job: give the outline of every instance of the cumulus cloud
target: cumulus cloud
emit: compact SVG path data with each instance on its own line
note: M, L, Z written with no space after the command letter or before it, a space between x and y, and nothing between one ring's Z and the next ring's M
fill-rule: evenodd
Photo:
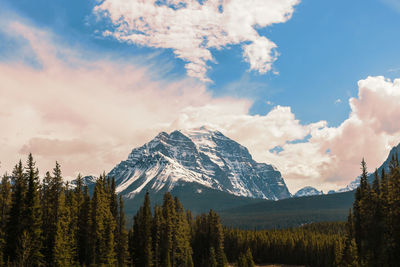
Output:
M250 69L261 73L265 73L271 70L273 62L277 59L276 44L258 33L257 29L266 27L276 23L283 23L290 19L299 0L209 0L205 1L191 0L150 0L146 1L134 0L130 1L120 0L105 0L95 7L94 11L97 15L111 19L113 27L103 31L103 36L112 36L118 40L151 47L172 49L176 56L186 62L187 75L195 77L203 81L210 81L206 76L208 67L207 63L214 60L210 49L223 49L230 45L240 44L243 49L243 57L250 65Z
M65 176L74 177L79 172L86 174L97 174L103 171L108 171L120 161L126 158L131 149L151 140L158 132L197 127L205 125L218 130L247 147L257 161L271 163L279 167L292 193L304 185L311 185L324 190L341 187L359 175L359 161L365 156L371 170L381 164L392 146L397 145L400 141L400 79L392 81L381 77L369 77L358 82L359 92L358 96L349 100L351 111L349 118L337 127L331 127L324 121L306 124L300 122L290 108L278 105L265 115L249 115L251 101L241 98L223 97L215 98L208 92L203 84L189 78L172 82L154 79L152 73L156 69L107 60L92 61L80 59L79 51L71 51L54 41L51 34L20 23L12 23L8 25L9 33L25 38L40 61L40 69L18 62L0 62L0 123L1 171L10 170L17 160L30 152L34 153L42 171L51 169L56 159L62 164Z

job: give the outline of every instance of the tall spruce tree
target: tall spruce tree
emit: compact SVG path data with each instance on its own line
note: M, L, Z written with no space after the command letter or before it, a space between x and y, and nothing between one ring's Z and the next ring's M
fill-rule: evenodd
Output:
M354 238L354 225L353 223L354 219L350 208L348 218L346 225L346 231L345 242L339 266L348 267L355 267L359 266L358 261L356 244Z
M161 263L161 252L162 228L164 224L163 216L161 207L160 207L156 205L154 208L154 216L152 226L152 240L153 246L152 244L153 256L153 265L154 267L158 267L162 266Z
M6 228L6 238L5 261L10 263L14 263L18 261L17 257L17 253L19 241L23 239L24 227L22 223L23 219L23 212L25 196L27 191L27 182L22 163L22 161L18 161L20 162L15 166L11 176L12 184L11 188L12 192L12 199L11 206Z
M193 267L192 253L192 249L190 245L190 230L185 211L182 205L176 196L174 200L175 204L175 209L176 219L174 223L173 242L173 260L172 265L176 266Z
M58 205L58 214L55 240L54 247L54 266L75 266L75 240L72 232L71 225L72 217L71 211L67 203L66 196L67 191L62 191L59 196Z
M128 262L128 233L126 229L126 222L124 209L124 205L123 200L121 195L119 198L119 214L117 218L118 220L117 228L116 243L116 248L117 262L119 267L126 266Z
M390 170L388 182L388 186L389 190L388 195L388 230L390 239L387 240L388 246L389 256L389 261L391 264L400 262L400 254L398 253L400 250L400 170L397 152L395 156L394 154L390 163Z
M134 265L137 266L149 267L153 266L152 236L152 216L151 212L150 199L147 191L144 201L143 206L139 210L137 214L134 218L133 237Z
M2 177L0 187L0 266L5 265L4 257L4 253L6 242L7 221L8 219L11 202L11 186L9 178L7 174L7 173Z
M113 265L115 262L115 249L114 236L116 224L110 209L110 196L107 183L107 178L102 174L95 185L92 202L91 215L92 219L91 223L92 225L91 229L92 233L91 237L92 255L92 263L98 265Z
M39 176L39 172L36 167L33 159L32 154L29 154L27 163L26 172L25 174L27 178L28 184L28 188L25 197L24 206L24 211L23 226L28 235L29 244L29 248L24 249L30 252L27 256L27 263L31 266L38 266L42 264L43 256L41 252L42 246L42 225L40 196L39 185L40 187Z

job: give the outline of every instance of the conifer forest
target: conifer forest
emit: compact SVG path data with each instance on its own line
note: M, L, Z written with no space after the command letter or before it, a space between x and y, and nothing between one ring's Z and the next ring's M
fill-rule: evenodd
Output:
M97 180L91 194L80 175L73 183L64 183L60 165L56 163L52 171L41 177L31 153L26 162L19 161L10 174L3 174L0 186L0 266L123 266L158 267L216 267L231 266L246 267L270 264L285 264L305 266L398 266L400 260L400 170L397 157L393 157L390 166L390 172L375 173L375 179L371 185L368 181L368 174L365 161L361 164L361 182L355 193L355 202L349 213L347 222L333 222L311 223L296 228L269 230L247 230L223 226L217 213L211 210L207 213L194 215L190 210L186 210L178 199L169 193L165 194L161 205L153 205L147 192L141 206L133 218L127 218L124 211L124 199L117 195L114 179L103 174Z

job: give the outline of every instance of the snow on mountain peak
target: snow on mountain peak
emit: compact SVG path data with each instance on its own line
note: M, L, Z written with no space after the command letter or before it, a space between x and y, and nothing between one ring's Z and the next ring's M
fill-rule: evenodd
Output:
M295 193L294 197L314 196L315 195L323 195L323 191L319 191L315 188L310 186L307 186L299 190Z
M290 194L280 173L271 165L255 162L246 148L225 136L220 132L204 127L194 129L175 131L169 134L162 132L149 142L141 147L133 149L127 160L120 162L108 175L116 178L117 192L132 198L144 189L157 192L161 190L170 191L175 187L187 183L196 183L203 186L241 196L269 199L275 200L290 197Z

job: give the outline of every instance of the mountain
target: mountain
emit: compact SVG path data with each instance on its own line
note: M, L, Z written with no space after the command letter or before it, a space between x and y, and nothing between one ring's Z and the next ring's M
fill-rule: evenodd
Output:
M132 199L147 191L153 195L170 191L182 191L184 187L189 188L188 192L194 190L193 195L199 195L211 191L222 192L239 197L275 200L287 198L291 196L280 173L274 166L254 161L247 148L228 138L218 131L213 131L201 126L201 128L184 131L175 131L169 134L162 132L147 144L132 150L127 159L118 164L108 175L115 178L117 193L121 194L127 199Z
M394 155L397 155L398 158L400 158L400 144L398 144L398 145L392 148L387 158L383 163L378 169L378 173L379 175L382 173L382 169L384 169L386 173L389 173L389 165L391 160ZM337 193L350 191L354 190L359 186L360 182L360 177L358 177L348 185L347 186L336 191ZM368 180L371 184L372 183L374 178L374 171L368 175Z
M319 195L323 195L323 191L319 191L315 188L310 186L306 186L296 192L293 197L301 197L308 196Z

